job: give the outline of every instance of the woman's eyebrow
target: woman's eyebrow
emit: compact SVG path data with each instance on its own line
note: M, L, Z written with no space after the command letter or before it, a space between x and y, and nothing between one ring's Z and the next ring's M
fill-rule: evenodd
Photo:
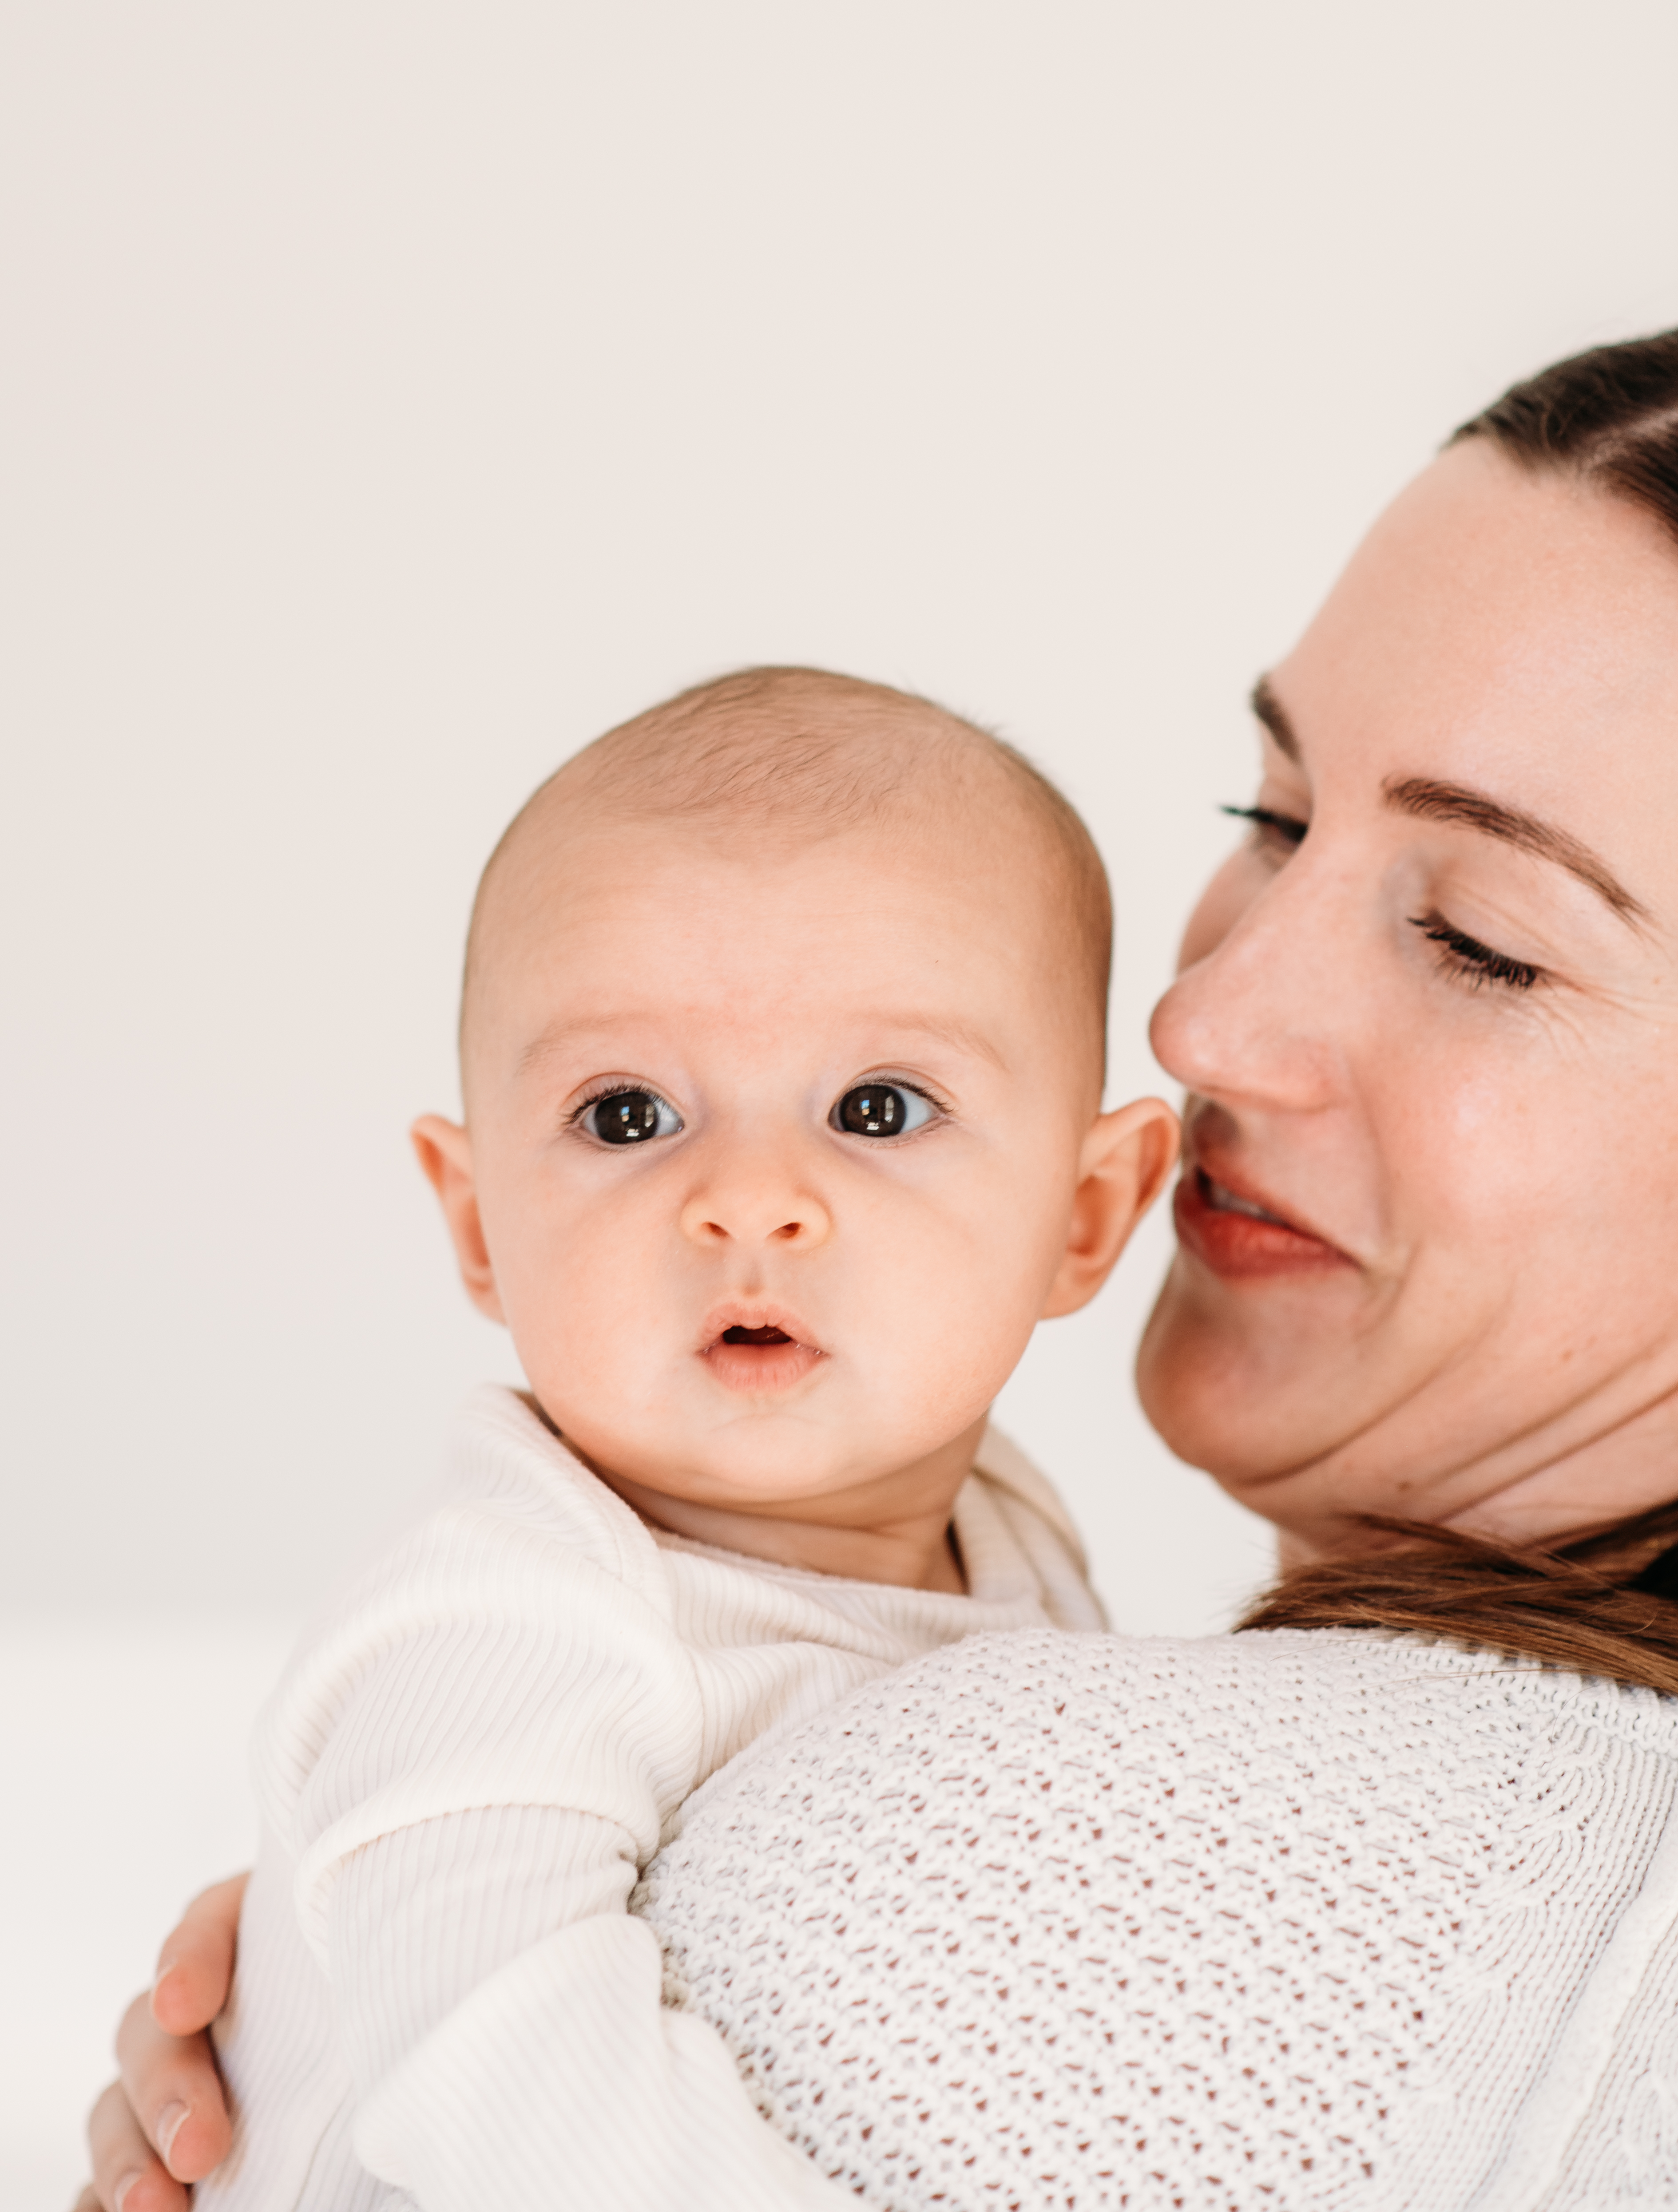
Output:
M1286 714L1274 694L1268 676L1261 676L1254 685L1249 702L1252 713L1268 732L1280 750L1288 758L1297 763L1301 762L1301 750L1298 739Z
M1645 904L1623 886L1598 855L1575 836L1522 810L1511 807L1470 787L1424 777L1394 778L1383 785L1387 805L1414 817L1459 825L1493 837L1562 867L1594 891L1620 919L1634 924L1651 919Z
M1412 816L1467 827L1559 866L1595 891L1620 918L1635 925L1651 921L1648 908L1620 883L1600 856L1571 833L1469 787L1430 778L1389 778L1383 788L1387 805ZM1266 676L1259 678L1249 698L1252 711L1284 756L1299 763L1302 753L1298 735Z

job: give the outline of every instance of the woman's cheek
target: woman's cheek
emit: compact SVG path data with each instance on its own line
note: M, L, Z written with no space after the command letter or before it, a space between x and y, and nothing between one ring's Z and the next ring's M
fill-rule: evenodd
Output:
M1539 1235L1551 1242L1563 1212L1572 1212L1591 1172L1583 1148L1574 1103L1561 1087L1536 1092L1529 1084L1480 1069L1465 1072L1439 1070L1434 1085L1421 1085L1422 1094L1407 1131L1409 1172L1398 1166L1393 1180L1430 1190L1444 1227L1473 1225L1477 1237L1497 1242Z

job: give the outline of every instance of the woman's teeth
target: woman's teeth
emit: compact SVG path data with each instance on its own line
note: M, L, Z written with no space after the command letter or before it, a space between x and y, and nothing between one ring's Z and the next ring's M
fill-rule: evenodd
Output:
M1202 1182L1207 1202L1213 1209L1236 1212L1253 1218L1284 1226L1291 1226L1282 1218L1251 1201L1234 1194L1202 1171Z

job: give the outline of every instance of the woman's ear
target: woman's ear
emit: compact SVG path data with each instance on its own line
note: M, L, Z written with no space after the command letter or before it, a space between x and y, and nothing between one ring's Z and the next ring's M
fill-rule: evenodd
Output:
M421 1166L436 1192L454 1248L461 1278L472 1304L489 1318L506 1324L483 1234L473 1170L470 1135L465 1127L430 1114L414 1123L410 1135Z
M1106 1280L1140 1218L1161 1191L1178 1155L1180 1128L1176 1115L1162 1100L1147 1097L1096 1118L1082 1147L1066 1249L1042 1311L1044 1318L1076 1311L1086 1304Z

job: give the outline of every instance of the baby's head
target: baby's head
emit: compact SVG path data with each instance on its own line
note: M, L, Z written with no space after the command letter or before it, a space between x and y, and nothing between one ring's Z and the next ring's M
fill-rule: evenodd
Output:
M1110 912L1101 862L1077 814L1024 760L988 734L917 697L815 671L768 669L733 675L687 693L597 740L543 786L513 823L485 870L471 923L461 1024L465 1126L425 1118L415 1138L443 1202L473 1301L508 1326L535 1397L565 1438L643 1510L670 1520L660 1501L819 1525L871 1525L902 1485L959 1484L992 1401L1042 1316L1073 1310L1097 1291L1170 1167L1176 1128L1158 1101L1100 1115Z

